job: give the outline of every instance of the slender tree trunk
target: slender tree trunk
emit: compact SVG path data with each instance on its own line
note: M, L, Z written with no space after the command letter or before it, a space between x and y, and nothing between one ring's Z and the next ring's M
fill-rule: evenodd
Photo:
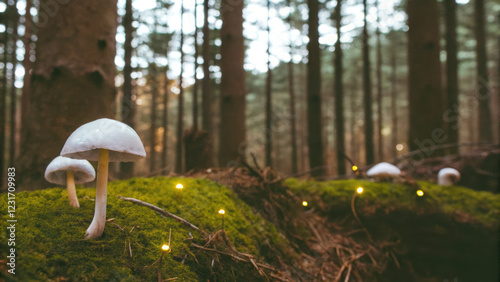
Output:
M122 90L123 92L121 110L121 115L122 121L131 127L135 129L135 101L132 101L132 94L133 88L131 75L132 71L131 60L133 48L132 49L133 31L132 23L133 21L133 15L132 0L126 0L125 13L123 20L123 26L125 31L124 54L124 67L123 72L124 80ZM120 165L120 174L122 179L126 179L133 176L134 166L134 162L122 162Z
M380 19L380 13L379 0L376 1L377 15L376 43L376 58L377 60L376 65L377 87L377 125L378 145L377 149L379 162L384 160L383 144L384 142L382 133L383 125L382 106L383 108L383 90L382 83L383 85L382 76L382 57L381 42Z
M372 117L372 92L371 73L369 51L369 39L367 27L367 12L368 14L367 0L363 0L364 12L364 21L362 41L363 49L363 65L364 63L363 76L364 94L363 98L364 104L365 136L365 144L366 164L373 164L374 162L373 122Z
M156 63L153 62L150 66L151 92L151 107L150 130L150 155L149 153L150 161L150 173L154 173L156 166L156 149L155 151L156 143L156 135L157 105L156 103L158 95L157 68Z
M32 68L31 55L32 32L31 28L33 24L33 22L30 11L32 7L32 0L26 0L26 6L24 18L25 19L24 26L25 30L23 38L24 42L25 52L23 61L23 65L25 72L23 80L23 85L21 101L21 118L20 125L24 124L26 120L27 114L30 109L30 97L29 97L31 81L31 75L30 73ZM21 126L21 133L24 129ZM20 136L25 136L24 132Z
M500 48L497 48L499 52L498 54L497 69L497 102L498 102L497 106L498 108L496 109L500 109ZM498 143L500 143L500 111L498 110L497 111L498 132ZM500 36L499 34L498 41L498 45L496 46L500 46ZM499 25L500 23L500 13L499 11L498 17Z
M335 121L336 129L335 131L336 135L335 137L337 149L337 175L345 175L346 173L344 154L345 154L345 140L344 117L344 113L343 109L344 105L343 80L343 58L341 40L342 0L337 0L337 5L334 12L334 16L337 30L337 41L335 44L335 49L334 64L335 68L334 72L335 90Z
M484 0L474 0L475 8L475 25L476 47L476 52L478 83L479 113L479 141L489 142L493 141L491 112L489 107L490 101L489 81L488 77L486 43L485 26Z
M10 118L9 149L9 165L14 167L15 161L17 147L16 140L16 125L17 93L17 89L15 86L16 79L15 70L18 63L17 56L17 45L18 31L17 33L19 16L17 8L17 0L14 0L12 5L11 18L13 27L11 45L12 43L12 48L11 59L12 67L10 95Z
M429 150L425 155L430 156L433 151L433 147L438 144L442 144L446 139L446 135L443 129L443 97L441 85L441 69L439 57L440 48L439 17L438 8L436 0L409 0L408 5L408 22L409 28L408 37L409 53L408 51L409 63L409 110L410 114L409 135L410 139L409 142L411 151L421 149ZM425 156L420 156L421 160Z
M446 94L447 99L446 108L446 112L450 112L452 116L459 117L458 94L458 62L457 57L456 20L456 0L444 0L445 10L446 34L446 52L447 56L446 63ZM458 118L452 122L448 121L446 125L449 144L457 144L459 140L459 130ZM447 150L449 153L454 154L458 153L458 147L453 147Z
M288 63L288 85L290 104L290 113L291 117L290 122L292 154L291 158L292 160L292 174L294 175L298 173L298 157L297 146L296 117L296 113L294 81L294 65L293 61L294 49L291 34L289 31L289 49L290 59ZM289 29L291 32L293 25L291 12L287 18ZM291 0L287 0L287 4L291 9Z
M169 95L170 91L169 90L169 84L170 80L168 78L167 74L167 70L165 70L165 82L164 87L163 108L163 127L162 152L162 161L161 163L164 174L168 173L167 172L166 167L167 169L167 162L168 150L167 152L168 146L167 148L168 142L167 141L168 135L168 115Z
M391 57L390 55L391 61L391 109L392 131L392 142L391 151L394 158L397 156L397 152L396 148L398 140L397 107L397 62L395 46L395 42L391 42L392 47L391 48Z
M307 0L309 10L308 27L308 33L309 41L307 45L308 52L307 75L307 93L308 97L307 101L308 141L310 168L312 177L320 177L325 175L324 158L323 154L322 133L321 89L320 54L318 24L319 20L318 16L319 10L319 4L318 0Z
M199 82L197 77L198 65L198 47L199 49L198 42L198 36L197 13L197 0L195 0L194 3L194 22L195 26L194 37L194 49L195 47L194 56L194 70L195 70L194 74L193 97L193 110L192 108L193 114L193 131L196 132L198 131L198 90Z
M88 0L86 1L71 1L58 5L59 11L47 19L46 24L40 27L37 34L36 62L32 71L32 81L30 93L31 104L36 106L31 108L24 124L26 135L23 139L22 152L16 170L23 172L19 185L27 189L43 188L49 184L44 180L45 167L60 151L69 135L82 124L103 117L113 117L113 103L116 93L114 85L116 44L115 40L117 21L111 19L117 19L117 0ZM77 32L78 28L83 26L90 32ZM42 0L41 5L49 5L49 0Z
M210 78L210 72L209 68L211 59L210 58L211 54L210 47L210 31L208 19L209 9L209 0L204 0L204 24L202 29L203 35L202 53L203 59L203 74L204 74L202 82L202 123L203 129L207 131L211 134L212 130L212 82Z
M8 5L4 13L4 22L5 28L3 40L3 47L4 51L3 54L3 66L2 85L2 89L0 95L0 159L0 171L3 172L5 171L4 167L6 154L5 153L6 124L6 100L8 93L8 86L7 88L8 80L7 78L8 74L7 66L8 62L8 51L9 41L8 30L10 25L9 20L9 8ZM4 181L4 173L0 173L0 188L3 187Z
M176 166L175 170L178 174L183 172L183 134L184 102L183 76L184 53L183 49L184 41L183 25L184 7L184 1L182 0L181 3L181 20L180 43L181 65L180 69L179 82L179 89L180 89L178 97L178 109L177 132L177 139L176 162Z
M222 14L223 20L221 31L221 37L222 41L221 50L221 106L220 110L221 114L220 133L220 151L219 166L225 166L232 165L234 161L245 158L246 126L246 108L245 97L246 95L244 61L243 14L244 1L240 1L235 4L235 1L227 0L223 0L222 3L224 13Z
M359 151L358 146L358 139L356 135L356 123L357 107L356 102L358 79L356 76L352 76L352 88L350 89L351 93L350 98L350 114L351 136L351 140L350 145L351 151L350 156L356 164L357 160L357 156Z
M270 59L271 55L270 50L271 50L270 27L270 0L267 0L267 36L268 34L267 43L267 68L266 87L265 91L266 95L265 116L265 133L266 139L265 154L265 158L266 166L271 167L272 165L272 103L272 72L270 64Z

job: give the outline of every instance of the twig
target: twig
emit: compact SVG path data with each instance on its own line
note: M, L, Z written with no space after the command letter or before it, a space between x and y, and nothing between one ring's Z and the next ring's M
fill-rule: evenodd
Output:
M161 214L172 218L180 222L185 224L190 227L196 230L200 230L199 228L188 221L178 216L168 212L158 207L151 204L134 198L130 198L119 196L117 196L121 199L127 201L131 201L131 202L145 206Z

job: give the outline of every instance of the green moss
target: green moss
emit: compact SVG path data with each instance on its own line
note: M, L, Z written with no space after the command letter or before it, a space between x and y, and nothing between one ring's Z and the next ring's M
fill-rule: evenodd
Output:
M500 223L500 195L487 192L481 192L458 186L442 186L423 181L417 182L424 193L424 197L418 197L414 189L401 184L382 182L373 182L361 180L343 180L322 182L293 179L289 179L284 182L296 193L306 199L313 196L319 196L332 210L349 208L350 200L358 187L363 187L364 191L361 195L357 195L356 206L365 206L373 209L400 210L406 210L418 213L429 211L438 211L449 215L458 213L464 216L477 219L480 223L492 227L497 227ZM314 201L310 202L314 206Z
M184 265L173 257L182 257L189 252L188 242L184 241L192 233L195 241L200 240L200 234L173 219L161 216L149 208L119 199L118 195L135 198L155 205L179 216L208 232L214 232L221 228L221 218L217 211L221 208L225 209L225 230L238 250L260 256L260 249L265 241L277 247L284 246L285 241L272 225L254 214L249 207L240 200L227 188L209 180L202 179L157 177L148 179L138 178L126 181L111 182L108 186L107 218L115 218L114 222L129 230L134 226L138 226L128 236L131 242L133 258L125 250L126 234L111 223L107 223L103 236L97 240L83 240L85 232L93 217L95 188L76 188L81 207L77 209L69 206L65 188L56 188L31 192L21 192L16 195L16 214L18 221L16 225L16 279L20 281L53 280L62 277L74 280L105 281L154 281L157 276L157 268L144 269L159 258L161 245L168 242L169 227L172 229L171 247L173 251L163 257L162 272L164 278L178 277L180 281L196 281L208 277L206 265L196 264L190 255ZM6 195L2 194L0 209L6 212ZM8 250L6 244L1 249L1 254L5 259ZM8 235L4 228L0 238L4 243ZM176 183L182 183L185 188L181 191L175 188ZM6 222L7 216L5 212L1 215L2 222ZM8 279L12 276L3 274Z

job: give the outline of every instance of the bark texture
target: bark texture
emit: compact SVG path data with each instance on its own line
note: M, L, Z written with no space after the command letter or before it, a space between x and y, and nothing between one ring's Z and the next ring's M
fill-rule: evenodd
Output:
M221 106L220 110L221 114L220 133L220 147L219 166L224 167L229 166L239 159L244 159L246 143L246 103L245 98L246 94L244 62L243 13L244 1L240 1L222 0L222 14L223 22L221 30L221 69L222 75L220 89L221 87Z
M291 35L291 31L289 34L289 44L290 60L288 63L288 87L290 103L290 113L291 117L290 121L291 139L291 143L292 149L291 153L292 165L292 174L295 175L298 173L298 161L297 138L297 130L296 121L297 119L296 114L295 90L294 83L294 64L293 60L294 48ZM287 20L289 27L290 32L293 26L292 15L288 14ZM291 8L291 0L287 0L287 5Z
M420 149L429 150L425 155L430 156L434 150L434 146L445 142L443 124L443 98L441 82L441 69L439 57L440 48L439 15L438 8L436 0L409 0L408 5L408 20L409 30L408 35L409 57L409 112L410 116L409 133L409 138L410 150L415 150Z
M23 173L21 189L34 189L49 186L44 180L44 171L47 164L58 155L68 136L80 125L102 117L113 118L113 103L116 94L114 86L115 69L114 60L116 49L115 37L117 25L117 0L59 1L60 2L42 0L41 5L51 5L51 17L40 14L40 20L46 19L44 24L39 24L37 47L37 60L33 68L30 100L31 108L24 125L26 129L21 150L23 153L20 158L18 169Z
M344 154L345 154L345 139L344 116L343 107L344 109L343 76L343 56L340 38L341 38L342 0L337 0L337 5L334 12L334 16L337 32L337 41L335 44L334 65L335 99L335 134L337 157L337 175L345 175L346 173Z
M446 111L450 113L452 116L459 117L458 90L458 67L457 50L456 27L457 24L456 19L456 0L444 0L445 10L446 36L446 99ZM449 135L448 143L453 144L457 144L459 140L459 135L458 128L459 130L458 118L447 122L446 126L448 137ZM451 147L448 152L452 154L458 153L458 147Z
M364 12L364 21L362 41L363 63L363 84L364 88L363 99L364 106L365 148L366 164L373 164L374 162L373 122L372 115L372 91L371 72L369 50L369 37L367 27L367 15L368 9L367 4L367 0L363 0Z
M309 41L307 45L308 54L307 73L307 101L308 141L310 168L312 177L317 177L324 176L325 172L323 151L321 97L321 84L320 61L319 35L318 28L318 24L319 2L316 0L307 0L309 10L308 27L308 32Z

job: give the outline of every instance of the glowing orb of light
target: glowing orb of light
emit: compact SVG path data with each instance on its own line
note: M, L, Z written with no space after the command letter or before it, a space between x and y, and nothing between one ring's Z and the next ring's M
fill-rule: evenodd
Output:
M353 165L352 168L353 171L357 171L358 169L359 168L355 165Z
M222 209L221 208L218 212L219 214L224 215L225 213L226 212Z
M162 245L161 249L163 250L161 251L169 252L170 251L170 247L168 245L164 244L165 245Z
M308 202L307 201L303 201L302 204L304 207L308 206Z
M176 188L178 189L182 189L185 187L183 185L179 183L179 184L176 185Z
M358 187L360 188L357 188L356 192L359 194L363 193L364 190L363 187Z
M423 196L424 194L425 193L421 190L417 190L416 193L419 197Z
M398 151L402 151L404 148L403 144L397 144L396 147L397 152Z

